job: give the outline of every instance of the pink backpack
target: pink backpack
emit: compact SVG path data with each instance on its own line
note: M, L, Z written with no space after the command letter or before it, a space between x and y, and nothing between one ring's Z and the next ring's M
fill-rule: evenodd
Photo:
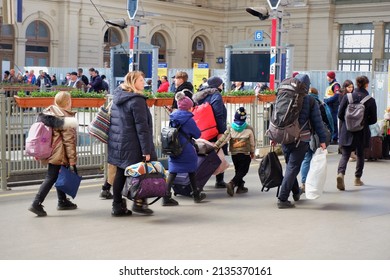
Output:
M53 148L52 145L52 134L53 132L51 127L47 126L42 122L35 122L31 127L29 131L28 136L26 140L25 153L28 155L33 157L38 160L43 160L49 158L52 153Z

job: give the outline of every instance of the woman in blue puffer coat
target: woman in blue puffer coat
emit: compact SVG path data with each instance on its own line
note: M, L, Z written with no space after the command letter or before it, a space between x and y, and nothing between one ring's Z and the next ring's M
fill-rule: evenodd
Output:
M195 174L198 159L195 147L194 147L192 138L196 139L200 137L201 133L194 120L192 112L193 102L183 91L176 93L175 99L176 99L179 109L170 114L170 122L172 126L176 127L180 126L179 140L183 149L182 153L177 156L169 156L169 174L167 183L168 187L168 195L163 198L163 206L177 206L178 202L172 198L171 191L172 186L177 173L188 173L193 194L194 201L198 203L205 199L206 195L198 190L196 185Z

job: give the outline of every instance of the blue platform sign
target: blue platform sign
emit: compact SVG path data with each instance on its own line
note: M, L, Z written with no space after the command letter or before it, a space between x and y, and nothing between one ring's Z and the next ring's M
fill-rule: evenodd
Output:
M130 19L133 20L135 18L138 8L138 0L127 0L127 8L128 14Z
M257 30L259 31L255 31L254 38L255 41L263 41L263 31L261 30Z
M198 63L198 68L201 68L205 69L209 68L209 64L207 63Z

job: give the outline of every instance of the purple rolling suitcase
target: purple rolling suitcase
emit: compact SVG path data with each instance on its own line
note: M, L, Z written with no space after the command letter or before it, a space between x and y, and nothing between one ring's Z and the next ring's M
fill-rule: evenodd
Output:
M218 167L221 163L221 161L216 153L213 149L209 154L205 155L198 155L198 167L196 171L196 178L197 188L201 191L204 187L214 172ZM174 195L180 194L186 196L191 196L192 189L190 184L189 177L187 173L178 173L175 179L172 187L174 191Z

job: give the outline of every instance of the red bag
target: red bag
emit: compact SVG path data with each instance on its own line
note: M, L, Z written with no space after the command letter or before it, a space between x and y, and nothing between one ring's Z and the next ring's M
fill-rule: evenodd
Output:
M217 126L212 107L208 102L206 102L202 104L195 107L194 106L193 112L194 116L193 118L201 132L201 134L200 138L208 140L210 140L214 138L219 134L218 131Z

